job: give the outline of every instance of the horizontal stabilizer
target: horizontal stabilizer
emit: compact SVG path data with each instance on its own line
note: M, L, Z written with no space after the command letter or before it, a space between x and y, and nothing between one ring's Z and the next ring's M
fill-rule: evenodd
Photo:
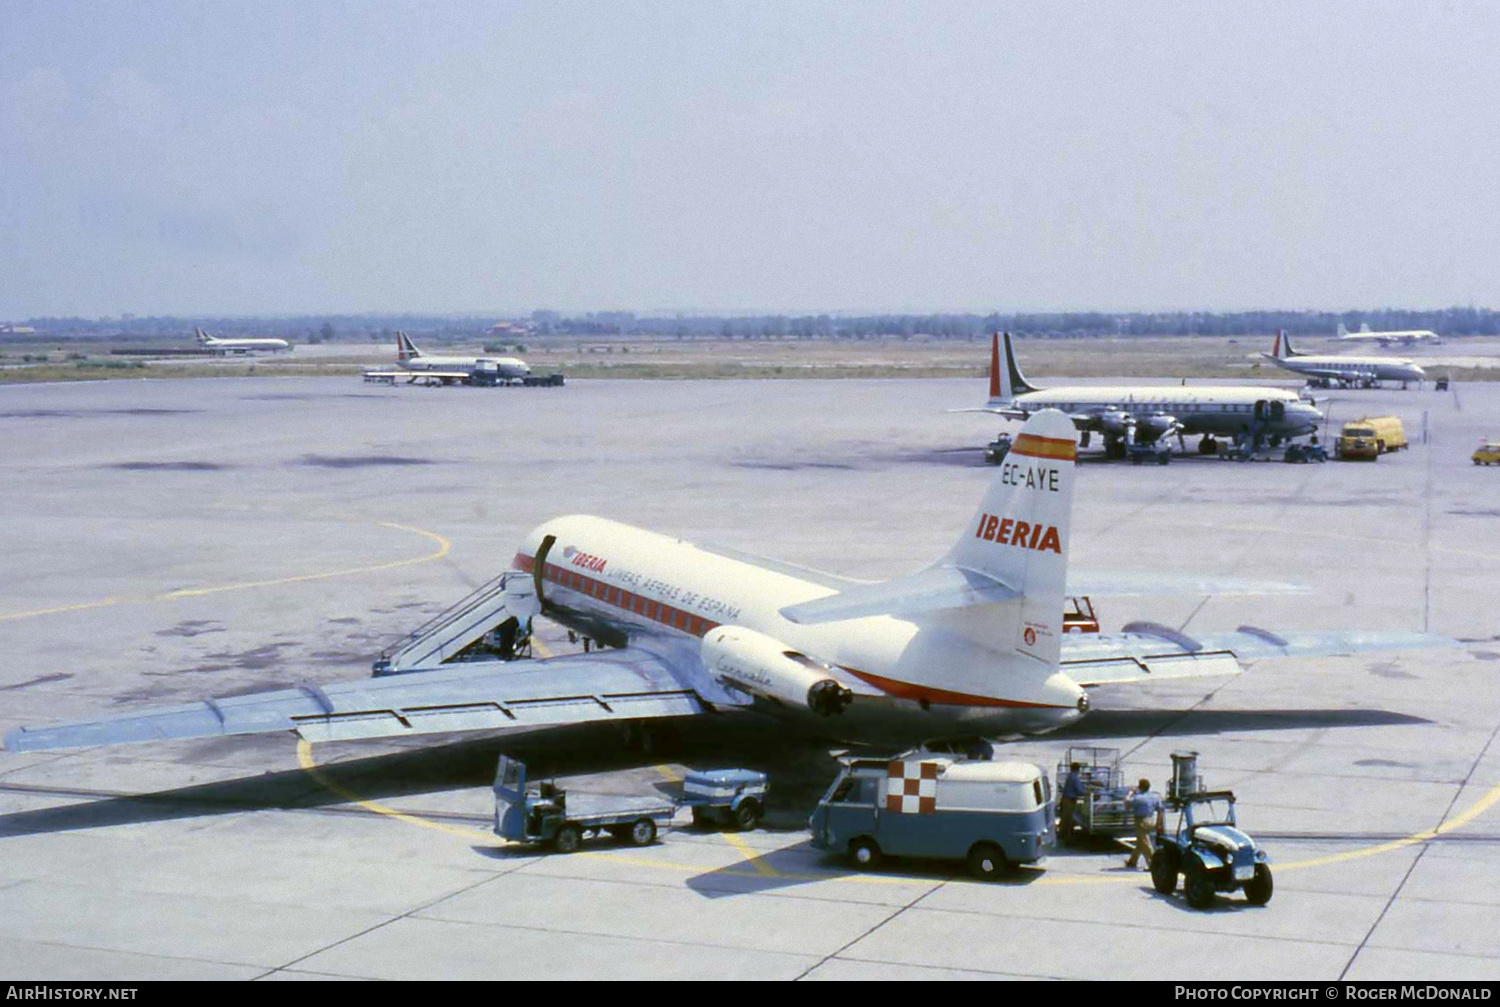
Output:
M1250 662L1267 658L1333 656L1375 651L1397 651L1457 645L1453 639L1426 633L1345 631L1273 633L1253 626L1240 626L1236 631L1193 636L1153 623L1130 623L1122 633L1069 635L1061 645L1061 670L1084 687L1191 677L1234 674Z
M936 566L910 576L874 584L853 586L833 595L789 606L780 610L782 616L797 624L814 624L885 615L900 617L912 617L936 611L987 603L1011 601L1020 597L1020 593L997 579L976 571L953 566Z
M1070 569L1067 574L1066 593L1073 596L1112 597L1141 596L1209 596L1226 595L1247 596L1307 594L1311 590L1305 586L1284 582L1249 580L1209 575L1159 573L1144 571L1125 571Z

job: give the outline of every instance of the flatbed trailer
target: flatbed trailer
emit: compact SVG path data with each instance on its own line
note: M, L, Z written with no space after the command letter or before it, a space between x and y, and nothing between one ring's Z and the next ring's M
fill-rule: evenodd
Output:
M548 846L560 853L576 852L584 840L606 835L638 847L652 844L657 838L658 824L671 821L678 803L662 798L583 795L570 798L565 790L545 781L535 787L528 787L526 766L521 762L502 755L499 760L493 789L497 799L494 832L509 841Z

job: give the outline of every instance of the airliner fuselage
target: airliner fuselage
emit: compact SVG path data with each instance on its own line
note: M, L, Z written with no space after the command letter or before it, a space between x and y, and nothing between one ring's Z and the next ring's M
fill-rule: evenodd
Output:
M514 559L514 568L535 574L541 553L541 587L547 616L604 644L709 648L717 631L749 630L858 683L857 701L844 713L819 725L849 738L900 737L917 740L946 735L997 736L1046 732L1081 717L1083 690L1051 663L976 640L958 612L950 625L882 616L803 626L780 614L786 606L836 594L836 589L783 571L715 553L674 538L596 517L571 516L555 519L530 532ZM991 626L985 636L998 642L1017 634L1015 606L985 606L982 613L1010 625ZM1028 549L1028 542L996 548ZM705 653L710 674L717 663Z

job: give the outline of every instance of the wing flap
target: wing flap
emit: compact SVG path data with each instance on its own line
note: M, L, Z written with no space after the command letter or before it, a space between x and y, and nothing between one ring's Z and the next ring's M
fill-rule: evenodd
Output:
M4 737L6 750L24 751L204 737L293 731L310 741L347 740L520 727L541 727L604 720L683 716L706 712L708 706L689 685L695 670L636 648L532 661L464 663L412 676L395 676L253 694L74 723L18 728Z

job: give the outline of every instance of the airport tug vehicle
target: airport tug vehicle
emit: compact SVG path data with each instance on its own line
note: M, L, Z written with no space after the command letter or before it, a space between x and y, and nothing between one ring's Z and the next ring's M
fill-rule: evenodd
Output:
M503 755L499 758L493 790L496 796L495 832L508 841L547 846L560 853L577 852L584 839L607 834L618 840L638 846L650 845L657 839L658 823L668 823L676 812L677 804L667 799L644 797L611 797L591 795L583 799L576 797L570 801L567 792L547 780L530 788L525 763Z
M982 881L1001 877L1017 864L1034 863L1044 858L1055 841L1053 801L1048 779L1039 767L1019 761L974 761L925 756L885 760L854 760L847 764L820 801L809 821L813 848L843 853L858 870L875 870L887 856L965 861L971 874Z
M1500 441L1486 440L1479 448L1475 450L1471 457L1472 462L1476 465L1483 465L1500 464Z
M1237 824L1233 791L1204 791L1196 771L1197 752L1173 753L1173 777L1167 804L1176 814L1176 829L1158 836L1158 846L1149 865L1155 890L1166 896L1175 893L1180 875L1188 904L1197 909L1210 909L1218 893L1242 890L1250 905L1266 905L1273 895L1273 880L1267 854Z

